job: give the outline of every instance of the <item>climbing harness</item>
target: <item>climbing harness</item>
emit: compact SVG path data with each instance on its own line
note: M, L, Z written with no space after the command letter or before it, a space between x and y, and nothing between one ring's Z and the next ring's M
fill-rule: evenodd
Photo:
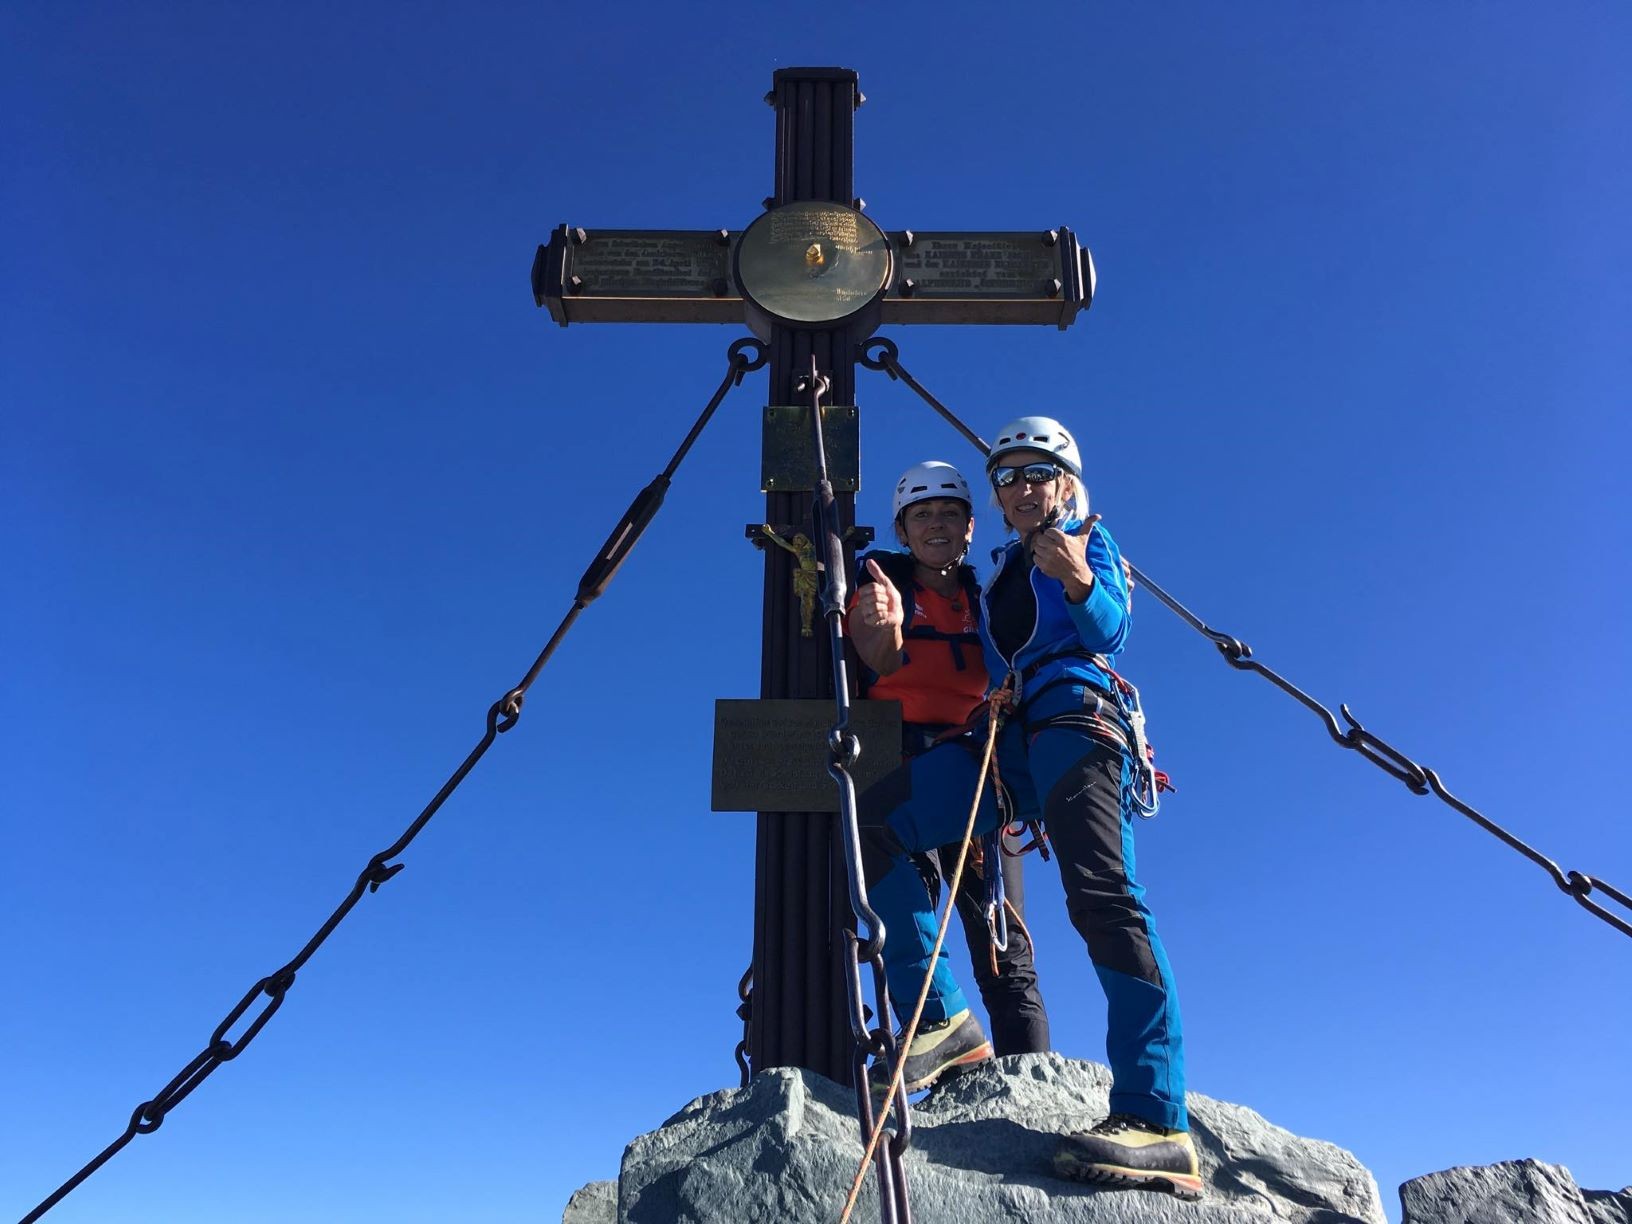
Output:
M1013 821L1005 827L1005 835L1017 841L1029 832L1032 839L1011 851L1005 842L1003 849L1005 855L1017 857L1036 851L1045 863L1051 859L1046 833L1040 820L1034 819L1027 821Z
M500 735L516 726L527 693L580 613L603 593L662 504L677 469L729 391L770 359L768 349L756 339L742 338L728 346L728 372L663 471L637 495L581 577L572 606L521 680L488 708L484 735L429 803L392 845L371 857L340 905L291 961L255 983L215 1029L205 1047L152 1098L135 1106L124 1132L28 1214L20 1224L34 1223L140 1134L156 1132L167 1116L218 1068L241 1054L281 1007L298 973L366 892L374 892L406 866L388 861L401 855ZM228 1037L264 995L265 1002L238 1036Z
M913 625L916 608L916 559L909 553L880 550L858 559L858 567L870 560L878 565L901 596L903 621L902 628L903 648L912 641L940 641L948 644L953 669L961 672L967 669L966 649L974 652L978 657L982 649L981 639L977 631L957 632L943 631L930 624ZM978 589L972 568L959 558L941 572L956 572L959 580L959 594L969 609L975 608Z
M1406 785L1416 795L1434 795L1547 872L1557 887L1583 907L1622 933L1632 938L1632 896L1595 877L1564 869L1451 793L1434 770L1421 765L1359 724L1346 705L1338 706L1345 728L1332 711L1255 658L1248 644L1211 628L1130 562L1128 568L1131 576L1196 631L1212 641L1229 665L1239 670L1256 672L1318 716L1334 743L1356 753ZM898 346L889 339L874 336L862 346L858 361L867 368L885 372L891 379L903 382L984 454L991 448L920 384L900 363ZM1592 899L1599 892L1626 910L1628 918L1612 912Z
M1114 696L1131 738L1130 764L1131 769L1130 799L1138 815L1148 819L1158 814L1161 792L1176 790L1168 774L1155 768L1155 750L1146 737L1146 721L1138 689L1105 662L1102 669L1112 678Z

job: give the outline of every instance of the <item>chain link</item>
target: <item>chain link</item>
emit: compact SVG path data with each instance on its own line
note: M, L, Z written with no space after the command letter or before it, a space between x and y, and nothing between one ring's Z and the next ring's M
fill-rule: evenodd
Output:
M1129 565L1135 579L1200 634L1212 641L1232 668L1258 673L1319 717L1334 744L1353 751L1402 783L1416 795L1432 794L1546 871L1559 889L1589 911L1625 935L1632 936L1632 923L1595 902L1590 895L1597 891L1632 912L1632 897L1607 883L1577 871L1564 871L1554 862L1450 792L1433 769L1424 766L1364 727L1345 704L1339 706L1342 725L1328 708L1269 667L1254 659L1251 647L1236 638L1209 627L1136 566Z
M823 551L822 614L827 627L837 718L828 735L829 771L839 788L843 864L854 923L841 931L851 953L845 959L845 981L854 1055L853 1063L858 1117L864 1142L874 1135L874 1107L867 1068L868 1057L881 1057L888 1067L896 1063L896 1042L889 1025L890 1005L882 958L886 932L883 922L868 902L861 853L854 780L849 772L861 755L861 743L850 727L850 697L842 628L848 593L837 508L828 471L820 408L831 384L818 373L813 357L809 375L802 376L797 390L809 393L818 489L812 500L813 538ZM880 1195L880 1224L911 1224L911 1210L903 1155L912 1135L905 1092L897 1084L895 1098L901 1124L891 1143L878 1146L876 1162ZM871 969L880 1027L870 1029L862 996L860 969L864 961Z
M1344 704L1338 708L1344 724L1326 707L1275 671L1253 659L1251 648L1238 639L1209 627L1135 565L1128 564L1131 575L1192 628L1213 642L1229 665L1239 670L1256 672L1315 714L1338 746L1352 750L1420 795L1434 795L1546 871L1560 890L1623 934L1632 935L1632 923L1591 900L1593 892L1601 893L1632 913L1632 896L1600 880L1576 871L1563 871L1558 865L1451 793L1433 770L1423 766L1364 727ZM875 337L866 342L857 353L860 363L906 383L985 455L991 448L915 380L899 363L897 346L891 340Z
M768 361L768 350L756 340L744 338L729 346L727 374L662 474L639 494L581 579L573 605L521 681L488 708L484 735L424 809L393 844L370 859L339 906L291 962L256 982L214 1030L208 1043L153 1098L136 1106L124 1132L21 1220L21 1224L33 1224L123 1148L135 1135L156 1132L169 1114L219 1067L240 1055L279 1010L297 974L366 892L373 893L406 865L387 862L404 851L500 735L517 724L526 694L579 614L603 592L660 506L673 474L731 387ZM227 1033L247 1017L258 1001L264 1001L239 1037L229 1040Z
M884 372L893 380L902 381L984 455L991 449L989 445L915 379L899 362L899 347L889 338L873 337L860 346L856 359L867 368Z

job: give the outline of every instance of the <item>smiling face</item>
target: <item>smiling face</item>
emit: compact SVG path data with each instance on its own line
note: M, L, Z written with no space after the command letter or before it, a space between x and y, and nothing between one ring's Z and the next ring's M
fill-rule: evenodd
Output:
M995 490L998 502L1008 523L1022 536L1040 526L1054 507L1060 507L1063 515L1066 490L1066 484L1062 476L1041 484L1029 484L1022 476L1009 485ZM1004 453L996 466L1019 467L1034 463L1046 463L1058 467L1057 456L1040 450L1026 449Z
M971 543L974 524L969 508L960 500L948 498L935 498L910 504L902 512L897 523L898 536L919 564L935 570L941 570L959 561Z

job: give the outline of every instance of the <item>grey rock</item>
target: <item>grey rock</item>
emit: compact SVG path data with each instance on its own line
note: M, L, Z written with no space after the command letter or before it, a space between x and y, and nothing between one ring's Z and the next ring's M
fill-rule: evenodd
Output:
M569 1200L562 1217L562 1224L617 1224L617 1182L604 1180L589 1183L574 1193Z
M974 1069L939 1089L913 1111L914 1137L906 1161L914 1214L924 1224L966 1221L1024 1221L1030 1224L1257 1224L1274 1220L1306 1224L1384 1223L1375 1179L1352 1155L1328 1143L1299 1138L1244 1108L1191 1093L1189 1105L1206 1193L1198 1204L1153 1191L1098 1189L1054 1176L1050 1159L1058 1136L1087 1126L1107 1113L1108 1070L1099 1065L1046 1054L1005 1058ZM625 1151L618 1183L617 1224L672 1224L679 1221L726 1221L732 1224L830 1224L837 1219L862 1151L852 1091L806 1071L784 1068L763 1072L746 1088L725 1090L696 1099L658 1129L633 1141ZM870 1169L853 1219L877 1220L877 1181Z
M1565 1167L1529 1159L1482 1166L1457 1167L1410 1180L1401 1186L1402 1224L1632 1224L1632 1187L1619 1192L1581 1190Z
M1605 1191L1583 1190L1583 1195L1592 1224L1632 1224L1632 1185L1617 1191Z

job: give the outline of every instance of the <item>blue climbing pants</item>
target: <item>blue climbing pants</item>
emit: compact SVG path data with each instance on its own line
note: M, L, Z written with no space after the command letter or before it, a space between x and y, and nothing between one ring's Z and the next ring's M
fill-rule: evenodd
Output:
M1107 1057L1114 1076L1109 1108L1173 1129L1187 1128L1182 1030L1171 970L1136 875L1127 757L1120 749L1071 726L1050 725L1047 715L1095 705L1093 690L1066 685L1042 697L1050 709L1027 711L1028 732L1019 721L1006 722L1000 734L998 755L1003 782L1015 798L1016 819L1042 817L1061 876L1069 918L1084 941L1108 1003ZM912 796L886 814L870 812L863 796L863 846L870 900L886 926L885 971L892 997L903 1010L910 1008L922 984L938 924L925 888L908 855L955 840L964 830L979 765L964 746L946 744L910 761ZM935 964L924 1012L926 1021L942 1020L968 1006L943 950ZM990 785L982 795L975 834L994 828L999 816Z

